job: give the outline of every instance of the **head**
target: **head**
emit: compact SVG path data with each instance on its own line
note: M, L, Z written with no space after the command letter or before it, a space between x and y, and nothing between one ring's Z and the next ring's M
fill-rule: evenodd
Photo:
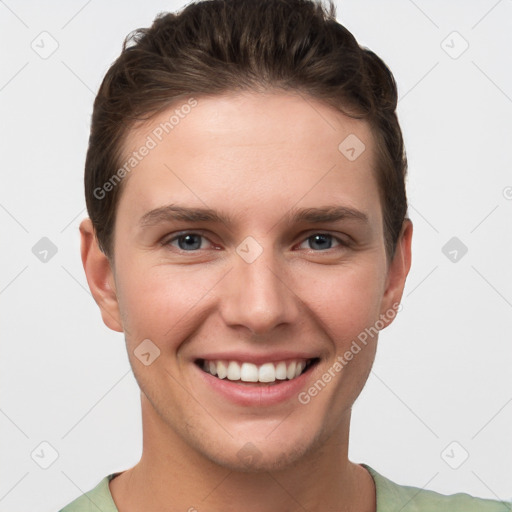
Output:
M249 446L259 456L251 458L251 469L284 467L334 438L341 426L348 428L351 407L365 383L373 363L378 333L394 319L410 264L411 223L406 217L406 159L396 111L397 93L393 76L379 57L358 45L352 34L335 20L335 7L302 0L213 0L190 4L179 13L159 16L151 28L138 30L126 40L121 54L106 74L95 101L85 173L86 202L90 219L82 222L82 256L89 284L109 328L125 333L130 362L142 392L145 426L191 448L200 456L231 468L247 467L240 454ZM262 400L259 406L246 396L242 383L239 391L211 386L219 360L260 365L285 363L289 372L295 361L308 363L302 376L275 386L253 384ZM280 385L289 387L292 398L268 398Z

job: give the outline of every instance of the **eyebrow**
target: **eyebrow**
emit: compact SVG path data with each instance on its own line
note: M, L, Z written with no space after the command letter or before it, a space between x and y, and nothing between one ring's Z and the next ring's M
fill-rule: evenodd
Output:
M198 222L210 222L228 224L232 224L234 220L232 216L207 208L192 208L170 204L149 211L140 218L139 223L140 227L148 227L161 223L175 221ZM368 223L368 217L364 212L350 207L335 205L327 205L329 206L299 209L295 208L291 210L284 216L284 220L289 223L298 223L303 222L315 224L318 223L328 223L343 220L355 220L364 223Z

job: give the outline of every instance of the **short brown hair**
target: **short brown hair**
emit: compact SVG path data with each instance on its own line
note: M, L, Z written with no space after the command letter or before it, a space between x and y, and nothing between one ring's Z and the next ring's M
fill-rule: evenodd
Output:
M86 204L101 250L113 260L113 243L116 209L123 185L109 187L109 193L98 197L98 192L118 171L122 161L122 146L128 132L137 121L148 119L167 108L179 99L191 96L223 94L231 91L275 89L304 93L331 106L351 117L367 120L375 138L377 150L376 175L381 199L387 257L392 259L407 210L405 183L407 164L402 135L396 114L397 90L393 75L381 59L369 49L359 46L353 35L336 20L336 9L331 0L326 7L320 0L206 0L191 3L177 13L159 14L151 27L134 31L125 39L121 54L106 73L95 100L85 168L85 188Z

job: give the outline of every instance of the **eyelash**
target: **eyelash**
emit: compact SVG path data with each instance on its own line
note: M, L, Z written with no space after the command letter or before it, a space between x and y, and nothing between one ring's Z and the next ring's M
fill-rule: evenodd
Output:
M345 249L345 248L349 247L349 243L346 241L329 233L325 232L318 231L311 234L304 238L300 245L311 238L317 235L326 235L339 243L339 246L333 247L326 249L321 250L309 249L311 251L317 253L327 253L337 248ZM186 232L181 232L175 235L171 238L163 241L160 243L165 247L175 247L170 244L183 237L190 235L195 235L207 240L209 239L206 236L199 232L191 231L184 231ZM181 249L178 247L174 248L181 253L198 253L200 249L191 250L189 251ZM211 241L208 242L212 243Z

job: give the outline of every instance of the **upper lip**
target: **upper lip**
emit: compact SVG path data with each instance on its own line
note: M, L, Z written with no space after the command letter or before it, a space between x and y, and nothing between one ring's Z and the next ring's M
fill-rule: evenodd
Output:
M252 363L258 365L270 362L277 363L282 361L301 360L306 360L318 358L320 357L316 354L292 351L282 351L263 354L252 354L245 352L227 352L209 353L201 355L195 358L196 362L197 360L218 361L216 360L235 361Z

